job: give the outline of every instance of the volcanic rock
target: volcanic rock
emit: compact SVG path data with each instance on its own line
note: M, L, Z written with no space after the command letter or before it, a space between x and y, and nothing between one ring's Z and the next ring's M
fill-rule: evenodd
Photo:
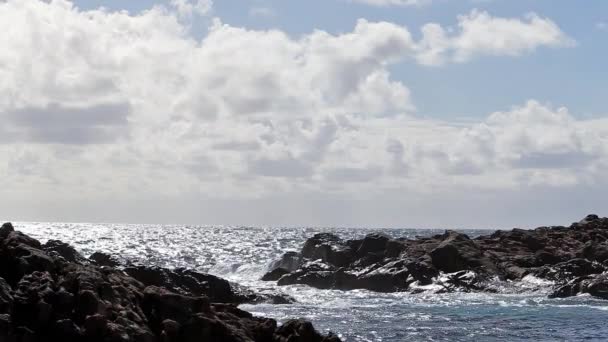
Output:
M334 234L324 233L317 234L307 240L299 254L290 253L282 259L297 260L289 268L278 266L270 269L263 279L277 281L278 285L302 284L325 289L365 289L382 292L408 291L419 292L422 286L437 284L431 288L439 292L464 291L496 291L494 283L498 281L518 281L529 275L550 281L555 284L552 297L572 296L581 293L588 293L596 297L608 299L608 218L601 218L596 215L588 215L584 219L569 226L540 227L532 230L515 229L472 238L456 231L447 231L443 234L413 239L403 238L395 239L379 234L370 234L361 239L344 240ZM285 265L283 260L273 265Z
M44 245L28 236L14 230L10 224L4 224L0 230L0 322L0 341L15 342L61 341L72 342L120 342L259 341L339 341L335 335L323 336L316 332L309 323L302 321L279 326L275 320L256 317L235 307L237 303L254 302L271 298L271 294L260 294L213 276L182 269L176 270L130 266L121 269L108 264L103 258L93 258L93 262L84 258L71 247L59 241L50 241ZM273 298L278 302L286 298Z

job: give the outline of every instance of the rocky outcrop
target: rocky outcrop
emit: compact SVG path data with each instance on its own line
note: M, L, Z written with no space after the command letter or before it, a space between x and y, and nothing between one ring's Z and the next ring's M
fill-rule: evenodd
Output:
M555 292L550 296L559 297L588 293L597 297L608 299L608 277L604 272L608 272L608 219L589 214L585 219L569 226L541 227L532 230L514 229L510 231L498 231L490 235L472 238L456 231L447 231L443 234L417 239L393 239L380 234L371 234L362 239L346 241L335 235L327 233L317 234L306 241L300 253L291 252L273 266L262 280L277 281L278 285L304 284L323 289L365 289L383 292L410 291L419 292L426 288L438 292L461 291L496 291L495 280L518 281L529 275L550 281L555 284Z
M0 341L13 342L27 341L108 342L247 341L340 341L335 335L322 336L308 322L297 320L289 321L280 326L272 319L255 317L237 307L239 303L263 301L287 301L284 297L261 294L213 276L183 269L175 270L137 266L116 267L116 259L100 254L91 259L85 259L70 246L59 241L50 241L43 245L36 240L14 230L11 224L4 224L0 229Z

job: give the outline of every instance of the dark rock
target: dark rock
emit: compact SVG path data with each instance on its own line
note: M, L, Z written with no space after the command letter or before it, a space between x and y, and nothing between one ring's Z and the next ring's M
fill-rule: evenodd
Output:
M595 274L598 274L606 271L606 268L600 264L592 262L588 260L579 258L577 259L573 259L553 265L545 265L533 271L536 276L542 278L559 282L567 282L574 278Z
M215 276L182 269L171 270L158 267L133 266L125 268L125 272L145 285L163 287L177 293L192 296L196 296L207 295L212 302L235 303L243 303L248 301L246 297L235 291L232 284L225 280Z
M599 243L592 241L587 242L582 250L581 256L590 260L594 260L600 262L604 262L608 260L608 243L604 242L603 243Z
M116 267L120 266L120 262L115 258L112 256L105 253L100 252L96 252L89 256L89 260L95 264L99 266Z
M406 291L421 292L421 286L435 282L446 291L497 291L493 280L520 280L530 274L552 281L557 284L553 296L564 296L584 292L600 297L604 296L604 279L598 275L608 272L608 218L601 218L596 215L591 215L569 227L558 226L537 228L533 230L514 229L509 231L498 231L490 235L471 238L464 234L449 230L444 234L413 239L392 239L383 235L371 234L362 239L344 241L334 234L316 234L305 242L298 260L300 267L294 270L276 268L264 276L266 280L277 280L278 285L303 284L319 288L349 289L365 289L383 292Z
M335 335L331 334L328 336L323 336L315 331L311 323L303 320L291 320L286 322L278 328L275 335L278 337L277 341L286 342L336 342L340 340Z
M344 243L342 239L333 234L324 233L320 233L307 240L302 250L301 254L303 258L311 260L321 260L337 267L346 266L354 260L354 253L351 247Z
M384 253L388 242L391 239L387 236L382 234L370 234L365 237L361 243L360 247L357 250L356 255L363 256L370 253Z
M273 262L269 268L269 271L263 276L261 280L266 281L275 281L279 279L283 275L297 270L301 266L302 262L302 258L300 254L296 252L287 252L282 256L280 260Z
M444 236L444 240L434 249L430 253L433 265L438 269L448 273L469 269L479 266L486 262L483 257L479 247L474 241L469 239L467 235L449 230Z
M255 317L231 304L211 303L211 299L235 304L260 300L279 302L291 302L290 298L279 293L256 293L251 290L216 277L186 270L174 270L140 267L127 267L128 273L110 266L101 259L105 266L84 259L71 247L58 241L51 241L43 246L36 240L10 229L5 225L3 229L5 236L0 242L0 342L21 342L61 341L70 342L119 342L244 341L280 341L282 337L275 334L278 330L276 320ZM152 283L158 286L146 286Z
M9 284L1 277L0 278L0 314L2 314L9 313L11 310L11 306L13 301L12 290Z
M261 279L263 281L276 281L280 279L283 275L290 273L291 272L286 269L282 268L277 268L265 274Z
M281 259L273 263L270 268L271 271L279 268L284 269L290 272L297 270L301 266L301 262L302 258L300 254L296 252L288 252L283 255Z
M55 322L52 330L51 335L55 341L78 341L82 339L83 335L81 330L72 320L68 319L63 319Z
M100 302L98 296L93 291L89 290L83 290L78 293L77 298L76 309L76 313L84 317L98 313Z
M78 263L83 263L87 260L83 257L70 245L57 240L50 240L42 246L42 249L47 252L54 252L65 259L66 261Z
M602 274L597 276L590 279L585 285L582 291L590 294L593 296L604 299L608 299L608 274Z
M5 239L10 233L14 231L14 227L13 227L12 223L8 222L6 223L4 223L0 228L0 239Z

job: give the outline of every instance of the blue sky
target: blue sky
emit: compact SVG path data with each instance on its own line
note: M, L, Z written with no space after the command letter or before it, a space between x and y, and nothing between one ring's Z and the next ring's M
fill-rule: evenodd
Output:
M105 1L99 0L0 0L0 7L0 131L0 220L278 225L452 227L504 227L570 223L590 213L607 214L605 195L608 191L608 69L605 64L608 53L608 1L570 1L458 0L316 0L312 1L228 0Z

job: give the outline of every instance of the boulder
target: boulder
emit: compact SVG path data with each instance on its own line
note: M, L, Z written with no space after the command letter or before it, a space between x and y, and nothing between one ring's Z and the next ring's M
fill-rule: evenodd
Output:
M275 320L255 317L247 312L240 310L233 304L211 303L211 297L218 301L224 300L235 304L260 298L286 302L288 298L272 293L259 294L216 277L186 270L172 270L131 266L126 269L141 280L113 267L83 260L73 248L59 241L53 241L43 245L28 236L5 227L3 228L5 236L0 242L0 328L0 341L15 342L21 341L112 342L251 341L284 341L283 331L279 332ZM307 327L306 336L324 337ZM293 333L286 336L288 341L298 337ZM158 286L144 283L158 283Z
M99 266L105 266L113 268L116 267L120 266L120 262L114 257L108 254L101 252L96 252L89 256L89 261Z
M452 231L449 231L444 234L443 241L434 249L430 253L433 265L438 269L445 272L450 273L456 272L473 268L481 265L482 254L476 243L464 234Z
M379 253L384 254L388 242L389 242L390 238L386 235L377 233L372 233L374 234L369 234L364 238L356 252L358 256L364 256L370 253Z
M71 262L80 263L85 263L87 260L83 257L70 245L57 240L48 240L43 246L42 244L42 249L48 253L56 253L67 261Z
M12 223L8 222L6 223L4 223L0 228L0 239L5 239L10 233L14 231L14 227L13 227Z
M291 272L286 269L282 268L277 268L267 273L260 279L263 281L276 281L280 279L283 275L288 274Z
M324 233L320 233L307 240L302 249L301 256L306 259L313 260L320 260L337 267L345 266L352 262L355 258L355 254L350 246L349 246L340 238L334 234Z
M289 320L278 328L275 334L277 341L286 342L335 342L340 341L338 337L332 334L328 336L323 336L315 331L311 323L303 320Z

